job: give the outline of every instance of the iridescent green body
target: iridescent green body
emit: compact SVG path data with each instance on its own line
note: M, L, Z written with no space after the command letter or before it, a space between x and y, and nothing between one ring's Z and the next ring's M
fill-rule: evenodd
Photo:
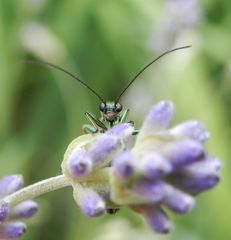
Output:
M88 112L84 113L92 125L87 124L83 126L84 133L89 133L104 132L108 129L120 123L125 123L129 110L127 109L121 113L122 109L122 105L118 102L124 93L138 77L141 74L151 65L164 56L174 51L191 47L192 46L184 46L182 47L176 48L165 52L153 60L142 68L132 79L123 90L119 95L115 102L105 102L103 98L92 88L89 85L73 74L62 68L58 66L51 63L39 61L27 61L27 63L35 64L44 65L54 68L60 71L65 73L82 84L85 87L89 90L97 97L102 101L99 106L101 113L101 118L99 119L92 114ZM136 129L132 134L137 134L140 132Z
M122 123L126 122L129 110L127 109L123 111L122 110L122 106L120 103L112 102L101 102L99 106L101 114L101 118L99 118L95 117L92 113L86 112L85 114L87 118L91 123L91 124L92 125L88 124L83 125L83 129L84 133L89 133L104 132L108 129L120 123Z

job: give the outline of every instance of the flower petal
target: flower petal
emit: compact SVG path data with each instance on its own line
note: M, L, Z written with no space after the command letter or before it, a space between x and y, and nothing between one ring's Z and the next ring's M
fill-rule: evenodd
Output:
M8 217L9 213L9 208L8 203L3 201L4 202L0 202L0 223L5 221Z
M190 138L203 143L204 142L209 139L209 133L207 132L205 127L201 122L195 121L191 120L193 121L188 121L178 125L170 130L170 131L172 134L183 135Z
M162 101L158 103L151 109L151 110L148 115L145 119L139 135L148 134L152 134L165 129L169 124L174 114L174 106L172 102L168 101Z
M122 139L125 144L129 143L131 139L133 131L134 131L134 126L130 123L124 123L122 124L118 124L106 131L106 134L113 136L120 137L118 138Z
M118 150L120 150L119 145L120 147L120 143L118 138L113 136L107 135L102 135L101 137L94 142L89 150L88 155L92 160L93 166L99 168L97 167L101 167L105 166L110 163L112 158L113 158L114 154L116 154Z
M140 179L133 184L132 189L134 191L140 195L144 198L144 203L155 203L159 202L163 199L164 195L164 191L165 191L163 183L159 181L152 181L145 179Z
M185 191L195 195L196 194L201 193L199 192L205 191L215 186L219 182L219 178L217 175L213 175L213 174L211 175L197 176L193 176L184 180L184 182L183 187Z
M11 222L13 223L8 223L0 225L0 238L2 239L6 239L17 238L21 236L25 233L26 229L26 225L24 223L20 222Z
M28 218L32 216L37 212L38 208L38 207L37 203L31 200L27 200L19 204L12 209L11 208L10 215L10 219L24 218Z
M135 172L136 167L135 164L134 159L131 152L129 151L125 151L119 155L114 161L113 163L115 174L122 179L126 179L132 176Z
M182 178L181 185L185 191L194 195L206 190L207 190L213 187L218 183L220 178L219 176L219 172L218 172L221 166L221 162L216 158L211 157L207 157L204 161L192 164L192 165L186 168L182 172L183 176Z
M171 222L169 221L168 217L164 211L159 207L145 206L138 206L136 207L132 207L132 209L141 214L147 222L151 228L155 231L159 233L167 233L171 230L172 226Z
M92 162L91 160L85 152L81 150L79 150L73 152L68 160L68 169L72 176L73 175L75 177L80 177L88 175L92 170Z
M220 175L219 177L219 170L221 166L221 162L217 159L212 157L206 157L206 158L199 162L194 163L189 166L183 168L171 176L171 182L180 189L190 194L196 195L197 194L201 192L209 189L215 186L219 181Z
M165 187L166 191L165 192L165 196L163 202L166 206L174 212L178 214L184 214L188 212L194 207L195 203L195 199L191 196L180 191L173 187L169 185L166 185Z
M142 161L141 166L144 176L149 178L150 179L159 179L168 174L172 171L172 167L170 163L164 158L160 155L155 153L147 155Z
M92 189L87 187L83 187L80 185L75 184L74 191L74 198L77 203L80 207L80 208L84 215L88 216L89 217L95 217L104 214L106 210L106 205L104 201L100 195L95 191Z
M222 166L222 164L220 160L218 158L210 156L205 156L207 157L202 160L204 161L196 162L194 163L189 166L185 167L183 171L185 171L187 175L188 174L192 175L194 174L198 174L213 173L217 173L218 175L218 172Z
M18 190L23 187L24 183L22 175L17 175L11 175L3 177L0 181L0 198L1 198L14 192Z
M172 163L175 168L181 168L197 161L201 160L204 156L204 151L203 146L199 143L195 141L189 140L182 140L184 141L180 141L166 145L164 150L163 151L163 155Z

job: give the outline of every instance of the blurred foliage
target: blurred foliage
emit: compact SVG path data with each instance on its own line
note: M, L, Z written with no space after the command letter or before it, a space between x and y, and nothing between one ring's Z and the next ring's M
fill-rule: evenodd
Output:
M166 13L165 5L172 1L173 7L177 0L161 1L120 0L116 1L72 0L63 1L45 0L29 0L15 1L0 1L0 152L0 176L18 172L24 174L27 184L49 177L60 174L60 163L66 147L70 141L81 133L81 127L85 122L84 113L87 109L98 115L98 102L92 94L67 76L57 71L42 67L25 64L24 59L38 59L58 64L83 79L106 99L115 99L126 84L140 69L157 54L156 29L164 29L165 25L161 25ZM211 140L208 145L208 150L224 161L223 177L221 183L218 187L198 198L197 207L187 216L175 218L175 228L171 239L184 240L219 239L226 240L230 239L230 229L231 209L228 204L231 197L231 167L230 163L231 155L231 128L230 124L231 116L231 31L231 2L227 0L216 1L202 0L200 4L201 17L195 26L178 27L167 47L179 46L192 44L193 48L176 53L161 60L144 73L129 90L122 101L131 111L131 118L139 125L143 115L155 101L165 98L175 101L177 110L175 122L193 118L203 120L211 133ZM65 189L40 198L40 213L29 224L28 232L23 239L86 239L96 239L97 228L112 218L126 216L138 230L144 228L142 221L135 215L123 209L115 216L107 216L96 219L88 219L81 215L72 198L71 189ZM179 14L185 12L176 5L175 12ZM176 27L182 19L174 23ZM191 16L185 14L185 20Z

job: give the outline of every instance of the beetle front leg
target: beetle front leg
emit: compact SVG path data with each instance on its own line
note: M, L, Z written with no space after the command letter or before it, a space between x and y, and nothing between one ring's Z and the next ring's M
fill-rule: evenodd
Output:
M89 124L84 124L82 128L84 133L87 134L92 134L97 133L98 129L93 126Z
M89 112L85 112L85 115L90 122L91 122L94 127L94 128L99 129L99 128L103 130L104 131L108 130L107 129L107 128L103 122L99 119L94 116L94 115Z
M119 120L119 123L125 123L126 120L129 112L129 109L126 109L122 114Z

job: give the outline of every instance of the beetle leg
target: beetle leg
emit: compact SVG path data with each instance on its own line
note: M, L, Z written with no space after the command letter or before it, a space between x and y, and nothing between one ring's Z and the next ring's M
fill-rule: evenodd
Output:
M119 120L119 123L124 123L126 121L129 111L129 109L126 109L122 114Z
M82 128L84 133L86 134L90 134L88 133L93 134L95 133L99 130L93 126L89 124L84 124Z
M85 115L87 118L92 124L96 129L101 128L103 130L107 130L107 128L104 123L97 118L92 114L88 112L86 112Z

